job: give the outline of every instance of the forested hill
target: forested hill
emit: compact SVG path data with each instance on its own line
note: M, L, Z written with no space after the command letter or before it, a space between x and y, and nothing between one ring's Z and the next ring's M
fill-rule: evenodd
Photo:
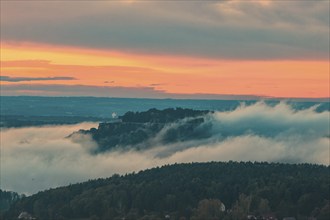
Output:
M204 116L212 111L197 110L178 108L174 109L170 108L162 110L153 109L143 112L127 112L116 121L107 123L100 123L97 129L93 128L89 130L81 130L78 132L71 135L80 134L89 134L97 142L98 146L95 153L107 151L116 148L128 148L138 150L147 148L153 144L152 140L158 135L161 139L157 139L157 143L164 144L174 143L180 141L194 140L206 138L210 136L209 129L206 127L210 124L204 124Z
M247 215L264 216L272 216L281 219L285 217L294 217L298 219L307 219L307 217L314 217L320 220L330 218L329 191L330 183L329 174L330 168L325 166L305 164L296 165L274 163L230 162L210 162L206 163L179 164L169 165L123 176L115 175L107 179L100 179L44 191L22 199L15 203L6 214L5 219L17 219L18 215L23 211L27 212L38 219L161 219L246 219Z

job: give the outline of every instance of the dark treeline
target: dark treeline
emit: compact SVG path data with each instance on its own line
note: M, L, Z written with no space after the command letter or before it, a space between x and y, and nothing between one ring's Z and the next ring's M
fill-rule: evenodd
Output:
M125 122L150 123L168 123L177 121L177 120L189 117L195 117L199 116L204 115L210 112L211 111L203 110L197 110L178 108L172 109L174 108L163 109L165 110L160 110L153 108L147 111L143 112L128 112L121 116L120 117L124 123Z
M99 179L49 190L21 199L13 204L5 215L5 219L17 219L20 213L24 211L39 219L132 219L176 219L185 220L225 219L229 220L246 219L248 215L261 216L271 216L281 219L285 217L294 217L298 219L307 219L311 217L321 220L326 220L330 219L329 191L330 183L329 173L330 167L307 164L289 164L250 162L209 162L205 163L179 164L169 165L123 176L115 175L107 179Z
M196 110L179 108L174 109L170 108L162 110L153 109L143 112L127 112L115 122L105 123L100 123L97 129L93 128L89 130L81 130L77 133L90 134L97 143L99 148L93 153L97 153L112 150L115 148L125 149L126 148L138 150L141 149L145 149L152 145L152 142L147 142L156 136L162 129L167 128L158 143L165 144L174 143L179 141L194 140L210 137L208 124L204 124L204 116L211 111ZM176 123L175 126L171 127L172 123Z
M11 205L18 200L25 196L26 195L19 195L18 193L10 191L5 191L0 189L0 217L2 213L8 210Z

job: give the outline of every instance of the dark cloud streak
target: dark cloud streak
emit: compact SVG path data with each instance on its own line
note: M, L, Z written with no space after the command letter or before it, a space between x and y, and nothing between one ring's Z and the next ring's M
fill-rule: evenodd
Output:
M156 89L154 86L136 87L107 86L79 85L73 85L51 84L47 85L35 84L14 84L10 85L1 85L1 94L7 96L28 95L30 94L35 95L37 94L43 96L84 96L107 97L139 98L165 98L188 99L204 99L243 100L254 100L262 98L266 98L264 96L246 95L220 94L201 94L203 93L185 94L169 93L163 90Z
M72 77L16 77L4 76L0 76L0 81L9 82L14 82L31 81L49 81L66 80L76 80L76 78Z

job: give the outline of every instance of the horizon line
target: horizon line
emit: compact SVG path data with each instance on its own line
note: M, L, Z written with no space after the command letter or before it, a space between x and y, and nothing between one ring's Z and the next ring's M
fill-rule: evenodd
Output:
M219 94L219 96L225 96L221 98L201 98L179 97L163 97L165 98L159 97L134 97L102 96L87 96L89 95L83 96L85 95L77 96L69 96L71 95L65 96L59 96L37 95L1 95L0 93L0 98L3 97L29 97L52 98L98 98L121 99L138 99L161 100L201 100L218 101L216 100L223 101L231 101L229 100L238 101L256 101L271 100L286 101L284 100L291 101L313 101L326 102L330 102L330 97L319 97L315 98L311 97L274 97L247 95L223 95ZM204 95L217 96L216 94L215 94L206 94ZM183 94L181 95L185 95L187 94Z

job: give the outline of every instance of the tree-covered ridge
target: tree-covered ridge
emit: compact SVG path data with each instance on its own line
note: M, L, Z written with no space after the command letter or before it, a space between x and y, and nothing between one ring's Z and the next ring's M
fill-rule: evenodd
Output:
M92 180L87 182L49 190L22 199L14 204L6 215L6 219L14 219L23 211L27 211L39 219L160 219L166 218L175 219L246 219L248 215L263 216L273 216L279 219L290 216L299 219L306 219L311 216L320 219L329 219L330 215L329 194L330 181L329 176L330 167L318 165L304 164L295 165L275 163L229 162L210 162L208 163L198 163L169 165L123 176L115 175L107 179ZM220 211L224 204L226 211Z
M189 117L195 117L204 115L210 112L211 111L205 110L197 110L178 108L172 109L174 108L163 109L165 110L160 110L153 108L147 111L143 112L128 112L124 114L125 115L118 117L124 122L129 122L148 123L146 122L153 123L166 123L175 122L175 121Z
M25 196L23 195L19 195L18 193L10 191L5 191L0 189L0 217L2 212L3 213L4 211L8 210L11 205L12 204L16 201Z
M77 133L87 134L91 135L98 145L96 152L104 152L118 147L123 148L128 147L136 149L134 150L144 149L153 144L152 139L162 130L165 132L161 135L161 139L156 141L159 144L166 144L175 142L205 138L210 136L209 131L205 126L203 117L211 112L209 111L175 108L177 109L169 108L163 110L151 109L145 112L128 112L121 116L119 118L116 122L100 123L97 129L93 128L89 130L81 130Z

